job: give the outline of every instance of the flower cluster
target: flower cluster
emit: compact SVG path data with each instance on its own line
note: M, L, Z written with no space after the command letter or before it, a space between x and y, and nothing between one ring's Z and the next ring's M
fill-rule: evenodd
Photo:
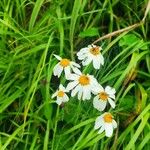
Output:
M108 102L112 108L115 108L115 103L114 101L116 92L114 88L107 86L104 88L99 84L97 80L93 75L82 73L80 70L81 66L75 62L72 61L66 58L62 58L58 55L54 55L59 62L56 65L53 70L54 75L60 77L63 72L64 72L66 80L70 81L69 82L66 88L61 84L60 84L59 88L52 96L52 98L57 97L56 103L61 106L61 104L69 101L69 97L67 95L68 92L71 92L71 97L78 96L76 97L80 100L90 100L93 94L95 96L93 100L93 107L99 111L104 111ZM81 49L77 54L78 59L82 61L82 65L84 66L88 65L92 63L93 67L96 69L100 69L101 65L105 64L104 63L104 58L102 54L101 53L102 48L100 46L92 45L88 45L90 46ZM106 112L96 118L94 129L99 129L98 133L101 134L104 130L107 137L111 137L113 133L113 129L117 127L117 124L112 115L110 112Z

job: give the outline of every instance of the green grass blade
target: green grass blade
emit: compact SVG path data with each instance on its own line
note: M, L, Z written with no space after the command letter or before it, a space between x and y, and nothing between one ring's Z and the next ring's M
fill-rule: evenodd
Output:
M146 125L149 118L149 113L144 116L143 117L141 122L135 133L132 137L132 138L129 143L125 148L125 150L128 150L132 148L133 144L135 144L135 143L138 138L140 134L143 130L145 126Z
M45 0L37 0L35 3L34 8L32 12L31 17L29 23L29 31L31 32L32 31L37 17L39 13L41 7L44 1Z
M71 53L71 58L73 59L74 58L73 53L74 46L72 45L74 45L73 42L74 37L75 27L79 13L80 8L82 5L82 0L75 0L74 3L72 13L71 19L70 30L70 39Z

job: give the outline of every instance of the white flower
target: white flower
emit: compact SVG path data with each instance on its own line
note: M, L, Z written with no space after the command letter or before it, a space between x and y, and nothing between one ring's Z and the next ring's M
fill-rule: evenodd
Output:
M62 84L59 85L59 90L56 91L52 96L52 98L57 97L56 103L59 105L60 105L65 102L69 101L69 97L67 96L65 92L69 92L65 89L65 86L64 88Z
M72 90L71 95L73 97L77 94L78 94L78 98L80 101L81 97L83 101L84 100L88 99L88 101L91 97L91 94L93 90L97 85L98 84L96 79L91 75L87 74L88 75L83 74L80 72L76 72L76 74L71 74L69 78L67 79L69 80L73 80L67 85L66 89L68 90Z
M101 53L102 48L100 46L92 45L88 45L90 46L81 49L77 54L79 60L83 60L82 63L83 66L89 65L93 60L93 65L95 69L99 69L101 67L99 66L104 64L104 59Z
M99 128L101 129L97 132L100 134L105 130L105 134L107 137L111 137L113 133L113 129L116 128L117 128L117 124L115 120L114 120L112 115L110 113L106 112L100 116L96 118L94 129L99 129Z
M116 93L115 89L110 87L111 86L106 86L105 90L100 84L98 87L97 85L97 92L93 93L96 94L95 99L94 97L93 104L94 108L95 108L100 111L103 111L105 108L108 101L113 109L114 107L115 109L115 102L111 99L115 99L115 91Z
M71 68L73 71L78 71L79 69L77 68L80 68L80 65L74 62L69 60L70 59L63 58L63 59L59 56L58 55L54 55L60 62L57 64L56 65L53 70L55 76L61 77L60 76L61 74L64 69L66 79L67 79L71 72Z

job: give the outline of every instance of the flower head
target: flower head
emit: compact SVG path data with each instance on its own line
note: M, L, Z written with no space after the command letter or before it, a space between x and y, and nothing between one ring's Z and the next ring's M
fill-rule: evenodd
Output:
M116 128L117 128L117 124L115 120L114 120L112 115L111 114L111 113L106 112L100 116L96 118L94 129L99 129L98 133L100 134L104 131L105 131L105 135L108 137L111 137L113 133L113 129Z
M55 65L54 70L53 68L54 75L60 77L61 74L64 69L66 79L67 79L71 72L71 68L73 71L78 71L79 69L77 68L80 68L80 65L74 62L69 60L70 59L63 58L63 59L59 56L58 55L54 55L59 61L59 63Z
M95 69L99 69L101 64L102 66L104 63L104 59L101 53L102 48L100 46L92 45L88 45L90 46L81 49L77 54L79 60L82 60L82 65L84 66L89 65L93 60L93 65Z
M67 96L66 92L69 92L64 88L66 87L63 87L62 83L61 85L60 83L59 88L52 96L52 98L57 97L56 103L59 105L60 105L65 102L69 101L69 97Z
M94 97L93 104L94 108L95 108L100 111L103 111L105 108L108 101L113 109L114 107L115 109L115 102L111 99L115 99L115 91L116 93L115 89L110 87L111 86L106 86L105 90L100 84L97 88L97 90L95 94L96 94L95 99Z
M79 101L82 97L82 100L90 99L91 98L91 94L93 90L94 87L98 84L96 79L91 75L87 74L88 75L83 74L80 72L76 72L76 74L71 74L69 78L69 80L73 80L68 84L66 89L68 90L72 90L71 95L73 97L77 94L78 96Z

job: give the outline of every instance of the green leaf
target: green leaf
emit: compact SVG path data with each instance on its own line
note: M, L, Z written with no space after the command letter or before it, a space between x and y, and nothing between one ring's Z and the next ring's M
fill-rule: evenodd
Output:
M80 32L79 37L83 38L88 37L99 36L99 33L98 28L88 28L90 29L86 29L85 31Z
M144 39L141 39L134 34L128 34L124 36L123 37L119 42L119 44L122 48L122 46L129 46L133 44L134 43L142 42L140 43L144 45L141 47L140 48L140 49L145 50L149 49L148 48L147 43L142 40Z
M123 37L119 42L119 44L122 48L122 46L127 46L131 45L131 44L136 42L141 40L135 35L133 34L128 34L124 36Z

